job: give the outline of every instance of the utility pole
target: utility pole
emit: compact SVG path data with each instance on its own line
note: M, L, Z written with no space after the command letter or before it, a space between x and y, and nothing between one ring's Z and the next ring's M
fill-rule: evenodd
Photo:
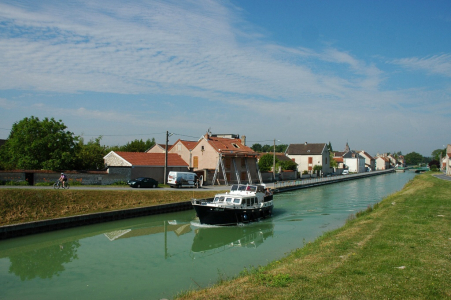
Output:
M274 142L273 155L273 174L274 182L276 178L275 175L275 141L276 141L274 138Z
M167 169L168 153L168 143L169 133L167 130L166 135L165 152L165 157L164 174L164 183L166 186L167 180Z

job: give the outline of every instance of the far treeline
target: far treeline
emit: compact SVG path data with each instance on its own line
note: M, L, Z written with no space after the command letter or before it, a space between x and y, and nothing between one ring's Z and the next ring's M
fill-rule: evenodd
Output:
M155 139L140 140L136 139L123 145L111 146L101 145L102 135L87 141L81 136L77 136L72 132L70 132L61 120L57 121L53 118L46 118L42 120L36 117L31 116L13 124L7 141L0 149L0 170L7 170L21 169L26 170L95 170L104 169L103 157L111 151L144 152L155 145ZM272 145L253 144L251 148L256 152L267 153L261 157L259 165L262 171L267 171L272 168L274 161L274 152L285 152L288 145ZM425 157L415 152L404 155L407 165L417 165L421 163L427 163L439 166L440 154L443 158L447 149L437 149L432 152L432 157ZM276 156L276 166L284 170L296 170L296 165L291 161L279 161ZM328 148L332 152L332 147L329 141ZM395 156L402 154L398 151Z
M57 121L53 118L40 120L38 117L31 116L13 124L10 134L6 142L0 149L0 169L5 170L23 169L28 170L95 170L104 169L104 164L103 157L111 151L143 152L155 145L155 139L143 141L137 139L121 146L105 146L100 144L102 136L92 139L86 142L84 138L69 131L61 120Z

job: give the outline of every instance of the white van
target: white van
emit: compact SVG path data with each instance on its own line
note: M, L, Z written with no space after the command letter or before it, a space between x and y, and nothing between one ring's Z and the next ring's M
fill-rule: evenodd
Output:
M184 172L170 171L168 175L168 179L167 183L171 188L174 187L180 188L181 187L196 187L196 182L198 182L198 179L197 174L190 172Z

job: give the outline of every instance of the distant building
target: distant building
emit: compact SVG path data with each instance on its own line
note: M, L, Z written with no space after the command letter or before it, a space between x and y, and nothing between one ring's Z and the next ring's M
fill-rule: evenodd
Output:
M298 171L301 175L305 171L309 174L313 174L313 169L315 165L321 166L321 174L327 174L331 173L330 162L330 157L328 148L326 143L308 143L306 142L302 144L290 144L285 152L287 156L295 162L298 166Z

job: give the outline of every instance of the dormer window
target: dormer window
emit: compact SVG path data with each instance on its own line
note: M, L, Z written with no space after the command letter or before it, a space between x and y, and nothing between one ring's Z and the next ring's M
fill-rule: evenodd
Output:
M239 146L237 144L233 143L232 144L235 148L239 148Z

